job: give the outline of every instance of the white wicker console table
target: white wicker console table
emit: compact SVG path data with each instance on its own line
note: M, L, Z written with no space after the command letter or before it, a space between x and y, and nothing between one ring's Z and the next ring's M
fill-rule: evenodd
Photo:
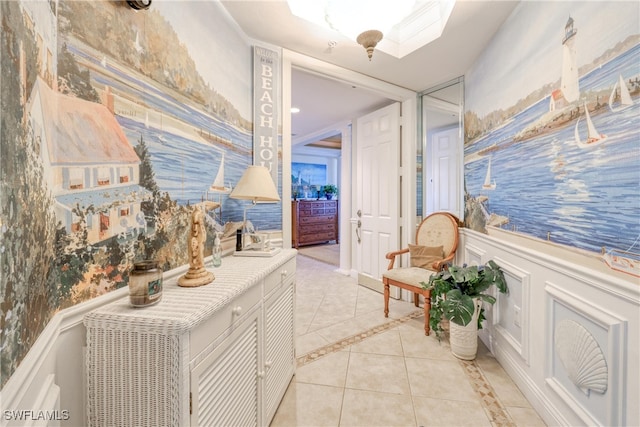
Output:
M215 282L196 288L182 288L177 285L177 278L165 280L162 300L156 305L143 308L131 308L127 297L89 313L84 320L87 331L87 353L86 357L88 420L90 426L255 425L268 425L271 420L295 370L294 335L295 250L284 250L271 258L225 257L221 267L214 269Z

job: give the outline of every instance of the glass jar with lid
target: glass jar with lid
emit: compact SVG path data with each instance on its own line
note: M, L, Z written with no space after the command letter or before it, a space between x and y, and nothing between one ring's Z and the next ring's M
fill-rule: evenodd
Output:
M135 263L129 277L129 284L130 304L135 307L142 307L155 304L161 300L163 283L162 270L158 265L156 261L148 260Z

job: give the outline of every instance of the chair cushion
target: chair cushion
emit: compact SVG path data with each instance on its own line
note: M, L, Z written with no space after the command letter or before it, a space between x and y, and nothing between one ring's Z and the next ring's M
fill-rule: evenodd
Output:
M443 246L433 247L409 244L410 258L410 263L411 267L417 267L430 269L434 262L444 259Z
M384 272L382 276L387 278L421 288L422 287L421 282L428 282L431 275L435 273L434 271L416 267L406 267L404 268L395 268Z

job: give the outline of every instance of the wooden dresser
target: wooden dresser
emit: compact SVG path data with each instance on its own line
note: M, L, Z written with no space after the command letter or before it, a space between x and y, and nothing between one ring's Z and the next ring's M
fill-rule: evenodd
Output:
M300 246L327 242L335 240L337 245L339 243L338 226L338 200L299 200L297 201L292 201L292 244L296 249Z

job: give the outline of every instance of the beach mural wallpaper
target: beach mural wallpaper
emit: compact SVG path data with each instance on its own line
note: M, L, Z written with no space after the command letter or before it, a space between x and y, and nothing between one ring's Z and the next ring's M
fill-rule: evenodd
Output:
M205 255L210 254L214 234L242 221L244 202L230 199L228 194L252 160L252 47L216 2L157 1L148 10L134 11L123 1L0 1L2 21L2 179L0 197L1 326L2 330L1 364L3 386L55 312L127 285L133 261L155 259L165 271L187 263L186 242L192 209L206 209L208 242ZM258 229L281 229L281 204L261 205L253 225Z
M583 251L599 254L609 267L640 277L640 4L636 2L521 2L465 77L465 223L472 229L490 233L493 226Z

